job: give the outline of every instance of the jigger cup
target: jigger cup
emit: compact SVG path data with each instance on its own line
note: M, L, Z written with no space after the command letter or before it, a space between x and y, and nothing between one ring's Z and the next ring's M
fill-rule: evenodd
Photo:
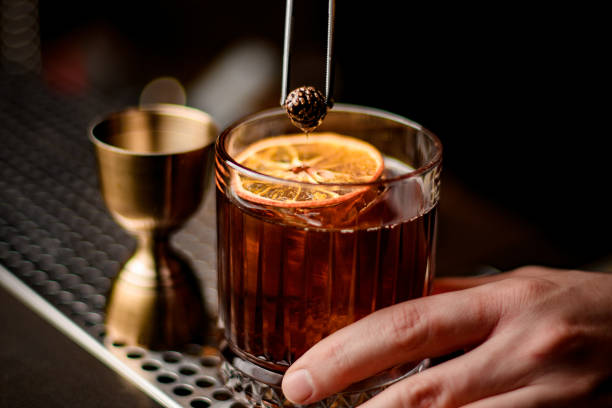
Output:
M153 349L169 349L202 342L207 322L203 301L198 281L187 261L169 246L169 235L176 230L197 210L211 178L213 149L212 143L217 135L217 128L210 116L196 109L175 105L157 104L138 108L131 108L108 116L91 129L90 138L95 147L98 165L101 192L111 214L122 227L137 237L138 243L134 254L123 266L115 279L107 304L106 327L108 338Z

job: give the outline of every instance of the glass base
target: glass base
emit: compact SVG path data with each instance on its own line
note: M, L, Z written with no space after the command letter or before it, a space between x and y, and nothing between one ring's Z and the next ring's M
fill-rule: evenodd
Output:
M260 367L236 355L228 346L224 345L221 349L223 358L220 368L220 374L225 384L234 394L234 398L249 407L284 408L295 406L284 397L281 388L283 374ZM316 403L299 407L318 408L353 408L372 398L389 386L406 377L422 371L430 365L430 360L426 359L418 363L407 363L382 372L375 376L359 382L352 385L345 390Z

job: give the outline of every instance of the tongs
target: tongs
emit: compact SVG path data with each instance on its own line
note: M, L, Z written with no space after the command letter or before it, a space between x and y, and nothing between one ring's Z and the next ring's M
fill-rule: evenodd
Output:
M329 0L328 5L327 46L325 68L325 103L327 108L331 108L333 104L332 96L334 75L333 46L334 25L335 13L335 0ZM284 41L282 77L282 87L280 103L284 107L289 90L290 62L293 13L293 0L287 0L286 7Z

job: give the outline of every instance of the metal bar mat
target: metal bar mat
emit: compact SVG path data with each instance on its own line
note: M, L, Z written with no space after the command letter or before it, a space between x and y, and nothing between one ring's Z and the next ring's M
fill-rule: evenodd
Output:
M104 95L92 91L70 94L56 92L37 78L2 76L0 80L0 174L0 263L24 284L52 306L46 317L58 321L67 318L66 330L77 336L82 332L88 341L104 348L115 360L114 367L163 404L181 407L242 407L223 386L217 375L218 356L213 338L203 347L194 345L193 352L162 351L156 352L130 346L105 337L104 308L111 281L134 248L135 241L111 219L99 192L93 152L87 137L87 129L93 120L110 111L125 107L130 95ZM173 245L189 257L201 281L208 310L215 316L217 302L215 268L215 224L214 201L209 194L200 210L181 231L173 237Z

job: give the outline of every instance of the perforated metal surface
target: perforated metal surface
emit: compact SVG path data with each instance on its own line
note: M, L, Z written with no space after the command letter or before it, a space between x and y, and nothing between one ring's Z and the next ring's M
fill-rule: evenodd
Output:
M131 103L129 94L113 96L90 93L68 96L54 92L35 78L5 77L0 78L0 245L0 263L99 343L103 344L123 362L123 366L172 398L178 405L186 407L239 407L217 377L218 358L213 344L203 348L194 345L193 352L153 352L121 343L118 339L106 339L104 324L104 308L111 281L134 248L135 241L113 221L105 208L98 190L94 155L87 137L87 128L95 118ZM209 193L201 209L173 239L174 246L188 255L200 279L209 312L216 314L214 203Z

